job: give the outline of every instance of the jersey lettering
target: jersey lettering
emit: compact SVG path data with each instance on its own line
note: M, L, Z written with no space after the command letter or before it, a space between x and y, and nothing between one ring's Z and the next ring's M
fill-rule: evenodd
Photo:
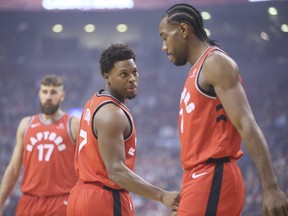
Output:
M128 152L129 155L134 156L135 152L135 148L133 148L131 147Z
M85 145L87 144L87 132L82 129L80 131L80 137L83 138L83 139L80 144L79 147L79 153L81 150L84 146Z
M191 95L190 94L187 90L188 89L184 88L181 94L181 98L180 103L184 102L185 110L187 114L188 112L188 114L192 112L195 108L195 104L192 102L190 102ZM184 130L184 116L183 118L184 112L182 107L179 112L180 118L180 130L182 134Z
M71 115L64 113L58 116L53 122L46 122L46 120L42 118L42 114L33 115L29 124L26 129L25 134L23 134L23 167L25 167L23 174L21 186L21 191L24 193L32 194L38 197L55 197L64 195L69 193L76 182L77 178L74 167L75 146L71 134ZM58 178L53 178L56 172Z
M89 108L88 108L85 110L84 119L87 123L89 125L90 122L91 112Z
M38 160L41 161L49 161L50 158L53 152L55 146L57 146L58 151L64 151L66 148L66 144L63 143L63 138L60 136L56 136L58 135L54 132L44 131L46 132L40 132L36 134L36 137L31 137L29 138L30 142L30 144L27 144L26 149L27 151L32 152L34 146L38 146L36 147L38 150ZM47 144L39 144L37 143L43 140L45 140L53 143Z
M45 156L44 160L47 161L49 161L50 158L54 149L54 145L52 144L41 144L37 146L38 151L39 149L38 159L39 161L43 161L43 160L44 154Z

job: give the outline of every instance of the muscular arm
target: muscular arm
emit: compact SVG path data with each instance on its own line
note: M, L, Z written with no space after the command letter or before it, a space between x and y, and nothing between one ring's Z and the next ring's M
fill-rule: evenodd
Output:
M21 167L22 163L23 147L23 134L25 130L30 119L30 117L26 117L21 120L21 121L18 127L16 137L16 144L13 151L12 157L4 173L1 184L0 189L0 208L2 209L6 200L13 189L19 177Z
M213 86L217 96L218 96L229 118L240 134L251 157L256 167L260 177L263 191L265 209L269 209L268 211L273 212L275 208L281 209L281 205L286 205L286 211L288 211L287 204L287 199L284 194L279 189L277 184L275 175L272 168L269 150L266 140L261 130L256 122L248 101L244 90L240 82L238 67L233 60L221 53L217 52L208 57L208 58L204 64L202 80L207 84ZM278 206L272 207L273 204ZM281 213L276 215L282 215ZM273 202L277 201L277 203Z
M109 178L117 184L129 191L149 199L152 199L161 202L168 207L172 208L172 202L176 197L178 193L171 192L167 192L161 189L150 184L144 180L139 176L125 166L125 161L124 134L128 134L130 129L130 124L126 116L122 110L118 107L112 104L108 104L101 108L97 113L94 118L94 125L97 131L98 138L99 144L99 149L109 175Z

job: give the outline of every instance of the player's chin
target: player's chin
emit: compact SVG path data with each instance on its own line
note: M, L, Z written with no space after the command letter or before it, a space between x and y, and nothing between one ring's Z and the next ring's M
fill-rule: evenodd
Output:
M136 97L137 95L137 88L130 88L129 90L128 88L126 94L128 99L132 99Z
M133 93L127 94L127 99L131 100L132 99L136 97L137 96L137 92Z

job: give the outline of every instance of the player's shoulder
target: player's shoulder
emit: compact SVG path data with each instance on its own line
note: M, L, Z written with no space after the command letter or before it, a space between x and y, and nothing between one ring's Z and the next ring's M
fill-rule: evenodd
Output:
M20 124L29 124L27 123L31 122L31 120L32 120L34 116L26 116L22 118L20 122Z
M108 99L105 103L104 102L102 107L101 105L101 109L105 110L109 110L113 111L114 109L114 111L120 109L121 109L121 103L112 98L109 100Z
M227 73L238 73L239 69L237 64L234 60L234 59L227 55L224 51L220 50L214 50L213 52L209 53L209 54L206 58L204 63L203 66L204 71L208 71L206 72L212 75L215 74L215 75L219 75Z
M206 65L213 65L213 67L229 66L236 67L237 67L237 64L234 59L227 54L227 53L220 49L216 49L209 53L205 60Z
M114 103L108 103L99 108L95 114L95 121L97 118L98 122L99 122L105 123L103 122L110 123L117 123L118 121L122 121L127 118L126 115L121 107Z
M26 116L22 118L19 123L18 128L20 130L24 131L28 126L31 122L33 118L33 116Z
M239 78L239 70L238 66L234 60L226 54L224 52L217 50L215 50L209 54L205 60L205 61L202 68L202 73L205 78L206 81L211 85L216 85L217 83L221 83L226 82L230 80L238 80Z

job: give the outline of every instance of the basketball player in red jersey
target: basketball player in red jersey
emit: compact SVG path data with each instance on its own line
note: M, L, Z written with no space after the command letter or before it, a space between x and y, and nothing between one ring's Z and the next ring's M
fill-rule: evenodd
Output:
M97 92L89 99L84 108L81 119L80 124L79 138L76 145L75 168L80 179L69 195L67 214L69 216L134 216L134 208L129 191L149 199L159 201L169 208L177 208L179 193L165 191L148 183L135 173L133 171L137 152L136 139L136 130L131 113L127 106L127 100L134 98L136 96L139 76L134 53L128 46L121 44L113 44L102 52L100 60L101 72L106 82L105 89Z
M65 95L62 78L56 75L48 75L42 79L39 92L39 96L41 109L41 113L31 116L22 119L17 130L16 143L11 160L5 172L1 183L0 192L0 205L1 209L17 181L23 163L23 174L21 187L22 195L18 203L15 216L62 216L66 215L66 211L68 198L71 188L75 185L77 178L74 167L75 142L77 137L79 126L79 118L70 116L69 114L63 112L60 107Z
M288 216L288 204L286 195L279 188L271 164L268 146L264 137L254 118L242 86L237 65L226 53L218 48L215 42L208 38L204 29L201 15L193 6L186 4L176 4L166 11L159 25L160 36L163 40L162 50L167 53L169 60L179 67L189 62L192 66L182 92L180 101L179 124L179 129L181 144L181 160L184 171L182 182L182 188L177 216L240 216L244 203L244 184L241 173L236 161L243 154L240 149L241 137L257 168L261 181L263 192L263 204L265 216Z

